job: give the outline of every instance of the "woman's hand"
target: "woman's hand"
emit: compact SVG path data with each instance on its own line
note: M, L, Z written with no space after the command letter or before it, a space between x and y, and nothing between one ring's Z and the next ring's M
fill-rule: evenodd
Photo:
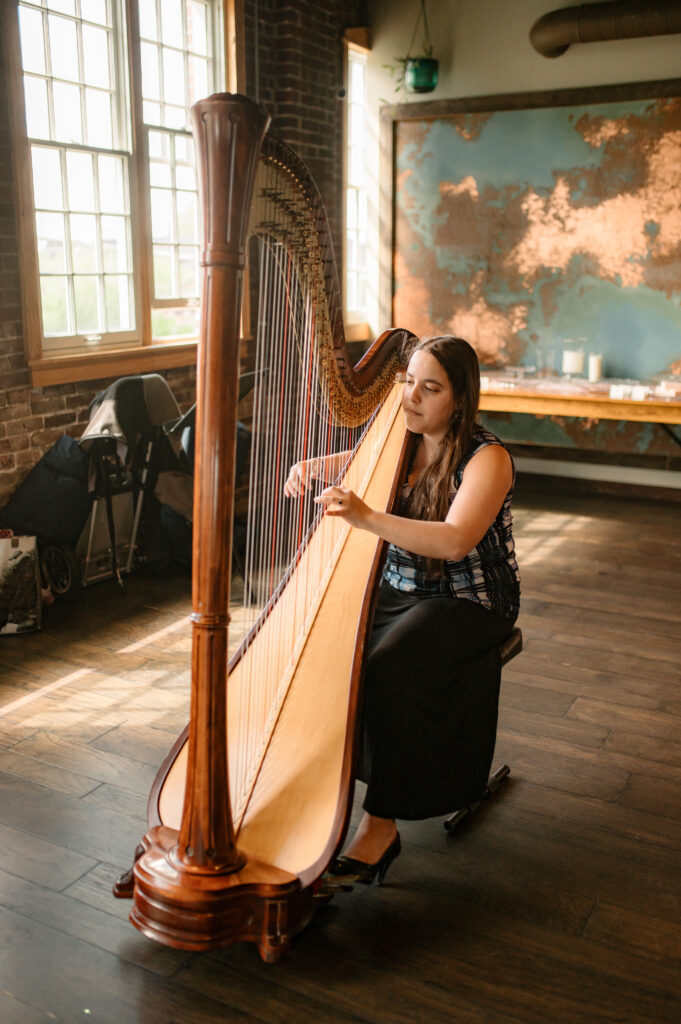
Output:
M335 485L325 489L314 501L325 505L325 515L341 517L352 526L362 528L367 528L367 524L373 510L361 500L351 489Z
M299 497L312 487L312 482L320 476L322 467L322 461L319 457L314 459L306 460L295 463L291 468L287 479L284 485L284 494L288 497Z

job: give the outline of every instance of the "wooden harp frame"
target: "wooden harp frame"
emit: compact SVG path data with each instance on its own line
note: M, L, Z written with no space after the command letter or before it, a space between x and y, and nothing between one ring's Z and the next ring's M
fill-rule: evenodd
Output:
M315 883L343 838L349 815L353 760L352 722L356 714L363 641L357 642L342 776L347 799L339 801L334 827L315 878L302 878L250 856L246 859L238 848L230 809L227 745L227 644L240 340L240 320L249 217L257 166L269 119L262 109L239 94L216 94L196 104L192 111L203 218L203 265L202 321L198 363L192 595L193 607L192 683L190 724L163 764L149 800L150 827L141 844L128 887L119 885L116 895L133 895L131 922L145 934L169 946L193 950L212 948L242 939L255 942L264 961L274 961L288 948L292 936L312 918ZM345 394L362 395L380 375L395 374L396 354L410 334L401 330L386 331L354 369L349 361L340 322L332 325L335 368ZM168 767L185 738L189 749L181 827L177 830L161 823L157 800ZM371 572L371 584L363 599L360 632L368 628L381 559L379 542ZM335 266L328 258L329 243L320 237L327 277L335 275ZM393 481L389 502L393 506L400 474Z

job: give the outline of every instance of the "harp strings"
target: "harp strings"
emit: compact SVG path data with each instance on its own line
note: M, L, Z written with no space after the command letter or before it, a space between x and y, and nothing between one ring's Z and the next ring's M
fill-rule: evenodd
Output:
M332 479L360 489L374 454L358 445L368 426L350 427L334 425L330 400L321 387L317 334L323 322L338 312L321 307L317 276L308 273L310 260L324 257L291 240L288 227L279 225L280 211L287 211L288 223L300 200L295 183L267 164L259 180L258 298L255 334L255 372L244 574L244 614L248 631L241 650L241 658L229 681L230 720L236 727L229 740L231 793L235 827L239 827L270 736L324 586L349 528L338 518L325 516L313 499L328 482L315 480L301 498L285 498L284 484L293 463L348 453L346 457L335 461Z

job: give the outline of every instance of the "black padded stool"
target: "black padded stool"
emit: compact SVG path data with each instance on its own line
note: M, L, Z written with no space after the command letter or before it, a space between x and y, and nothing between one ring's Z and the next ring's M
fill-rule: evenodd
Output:
M462 822L475 813L483 803L496 793L506 780L510 773L510 769L508 765L503 765L490 776L483 795L479 801L457 811L444 821L444 827L446 831L451 832ZM520 629L515 627L502 643L498 646L502 667L522 651L522 633Z

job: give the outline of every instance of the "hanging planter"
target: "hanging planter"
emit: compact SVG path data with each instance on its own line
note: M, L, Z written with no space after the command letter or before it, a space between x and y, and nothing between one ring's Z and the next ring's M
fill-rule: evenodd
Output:
M412 93L426 93L431 92L435 89L438 79L439 62L433 55L433 47L430 40L426 11L425 0L420 0L420 4L416 22L408 50L408 56L395 58L397 65L384 65L394 77L397 70L395 82L395 93L403 89ZM414 45L419 27L423 21L423 36L421 48L421 55L414 55Z
M432 92L437 85L439 64L437 59L430 57L420 57L405 59L404 76L405 87L409 92L418 93L425 93Z

